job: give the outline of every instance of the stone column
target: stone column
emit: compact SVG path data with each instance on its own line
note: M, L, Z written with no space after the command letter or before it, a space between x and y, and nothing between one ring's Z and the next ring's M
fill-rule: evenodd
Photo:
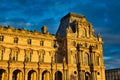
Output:
M23 76L22 72L19 73L20 79L18 80L23 80Z
M63 69L63 73L62 78L63 76L62 80L67 80L67 75L68 77L66 68Z
M81 80L81 73L82 75L81 71L80 66L82 62L80 59L81 59L81 53L80 48L80 44L77 44L77 53L78 59L77 66L78 76L78 80Z
M4 75L2 79L3 80L8 80L8 71L7 69L4 70L7 70L7 71L3 73Z
M63 71L62 80L65 80L65 69L63 67Z
M53 74L54 76L53 72L53 68L51 68L51 76L50 80L53 80Z
M40 72L39 77L39 79L37 80L42 80L42 75L41 68L39 74Z
M12 80L12 74L13 76L12 69L9 70L11 71L7 74L9 75L8 79L11 80Z
M26 67L26 64L28 63L24 62L24 80L27 80L28 74L28 72L26 71L28 71Z
M11 65L11 61L8 61L8 80L12 80L12 73L13 75Z
M63 80L67 80L66 77L66 70L64 68L63 73Z
M38 80L40 80L41 75L40 74L40 61L39 59L38 66Z
M97 80L97 78L96 71L93 71L92 74L92 80Z
M50 80L54 80L53 77L54 79L53 75L54 76L53 70L54 64L54 60L52 56L51 58L51 76Z
M82 70L80 70L79 73L78 78L79 76L78 80L84 80L84 76L82 75L84 75Z
M95 54L93 51L91 54L91 61L92 67L95 63L94 64L95 60L94 62Z
M67 73L66 76L66 80L70 80L69 70L67 68L66 73Z
M24 79L27 80L28 74L27 75L27 70L25 69Z
M53 80L55 80L55 73L54 75L55 71L54 69L53 72Z
M85 71L82 71L82 80L85 80Z
M63 61L63 78L61 79L66 80L67 80L66 77L66 60L64 56Z

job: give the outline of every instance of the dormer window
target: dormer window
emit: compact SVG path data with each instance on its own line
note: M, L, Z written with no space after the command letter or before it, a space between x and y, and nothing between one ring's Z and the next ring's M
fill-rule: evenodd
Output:
M31 45L32 41L33 40L29 39L27 40L27 44Z
M4 40L4 36L0 36L0 41L3 41Z
M16 36L14 39L14 43L18 43L18 38Z
M44 46L44 41L42 39L40 42L40 46Z

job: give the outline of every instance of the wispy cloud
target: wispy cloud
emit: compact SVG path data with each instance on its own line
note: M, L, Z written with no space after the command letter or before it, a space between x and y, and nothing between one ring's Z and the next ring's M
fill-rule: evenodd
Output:
M48 27L48 31L51 33L56 33L58 27L60 22L60 18L61 18L69 12L74 12L80 14L82 14L86 16L88 21L92 23L96 33L100 32L103 38L104 42L104 47L103 45L105 60L105 64L107 67L109 63L113 69L115 66L120 67L119 59L118 59L120 56L120 26L120 18L119 13L120 15L120 9L119 4L120 6L120 1L118 0L113 0L109 1L105 0L84 0L86 1L80 0L65 0L67 1L61 0L1 0L0 11L0 25L11 25L16 28L26 27L24 28L27 29L32 30L36 30L40 31L40 29L43 25L47 25ZM116 61L118 63L113 63Z

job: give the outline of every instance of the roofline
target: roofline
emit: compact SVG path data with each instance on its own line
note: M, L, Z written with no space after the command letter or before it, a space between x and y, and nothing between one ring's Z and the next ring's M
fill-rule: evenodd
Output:
M115 68L111 69L106 69L105 71L117 70L120 70L120 68Z
M68 17L72 17L70 16L81 18L83 17L86 18L85 16L81 14L78 14L71 12L69 13L62 18L61 17L61 21Z

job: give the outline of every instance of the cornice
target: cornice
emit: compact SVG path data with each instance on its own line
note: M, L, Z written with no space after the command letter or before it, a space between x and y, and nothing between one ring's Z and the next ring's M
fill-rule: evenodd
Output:
M19 29L13 28L9 26L8 27L2 26L0 26L0 34L4 34L12 36L17 36L24 37L37 38L38 38L38 39L42 37L45 38L46 38L46 37L51 39L52 38L50 37L55 38L55 35L50 34L48 33L44 34L35 30L34 31L30 31L23 29L25 28Z

